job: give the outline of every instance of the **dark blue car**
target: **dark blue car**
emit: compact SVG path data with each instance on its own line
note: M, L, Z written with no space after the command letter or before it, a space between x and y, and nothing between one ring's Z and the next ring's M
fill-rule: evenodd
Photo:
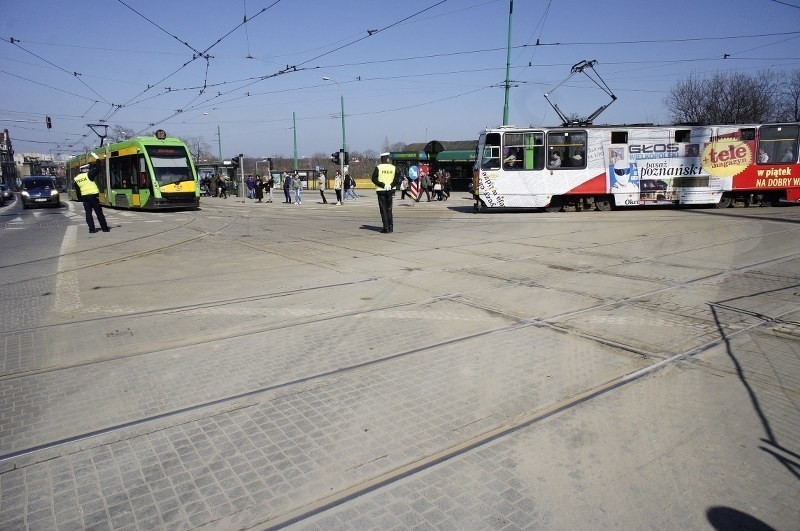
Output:
M22 200L23 208L27 209L36 206L60 206L60 195L54 178L49 176L31 176L23 178L20 195Z

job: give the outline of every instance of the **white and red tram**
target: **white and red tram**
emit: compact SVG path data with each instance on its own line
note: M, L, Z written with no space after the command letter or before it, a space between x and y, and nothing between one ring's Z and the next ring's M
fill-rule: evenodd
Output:
M486 130L480 135L473 177L473 190L476 211L486 208L542 208L552 211L568 208L578 210L668 204L683 205L750 206L789 203L800 204L800 166L798 162L799 123L773 123L769 124L690 126L573 126L550 128L525 128L506 126Z

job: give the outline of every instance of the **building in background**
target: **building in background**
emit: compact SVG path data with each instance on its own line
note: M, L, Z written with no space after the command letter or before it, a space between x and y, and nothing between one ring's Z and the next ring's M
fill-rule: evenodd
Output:
M0 132L0 181L16 191L19 183L14 157L14 153L8 129Z

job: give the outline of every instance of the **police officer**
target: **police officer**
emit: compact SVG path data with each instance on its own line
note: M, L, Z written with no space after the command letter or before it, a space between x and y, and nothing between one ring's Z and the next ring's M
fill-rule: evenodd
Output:
M103 232L110 232L99 199L99 190L97 185L94 181L99 174L99 169L96 163L92 165L87 164L80 167L81 172L73 179L78 189L76 189L78 197L83 204L90 233L97 233L94 222L92 211L96 214L101 228Z
M375 168L372 175L372 181L376 188L378 201L383 227L380 233L393 233L392 201L394 195L394 191L399 185L400 179L400 175L396 170L395 166L390 163L389 153L385 153L381 155L380 162Z

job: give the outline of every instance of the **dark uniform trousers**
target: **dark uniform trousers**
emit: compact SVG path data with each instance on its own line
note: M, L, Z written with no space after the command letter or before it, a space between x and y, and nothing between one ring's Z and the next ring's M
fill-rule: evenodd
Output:
M378 202L384 231L389 232L393 232L393 223L392 206L394 191L377 191Z
M104 232L108 232L109 230L99 199L99 194L89 194L81 197L85 212L87 223L91 232L96 232L92 211L96 214L101 228Z

